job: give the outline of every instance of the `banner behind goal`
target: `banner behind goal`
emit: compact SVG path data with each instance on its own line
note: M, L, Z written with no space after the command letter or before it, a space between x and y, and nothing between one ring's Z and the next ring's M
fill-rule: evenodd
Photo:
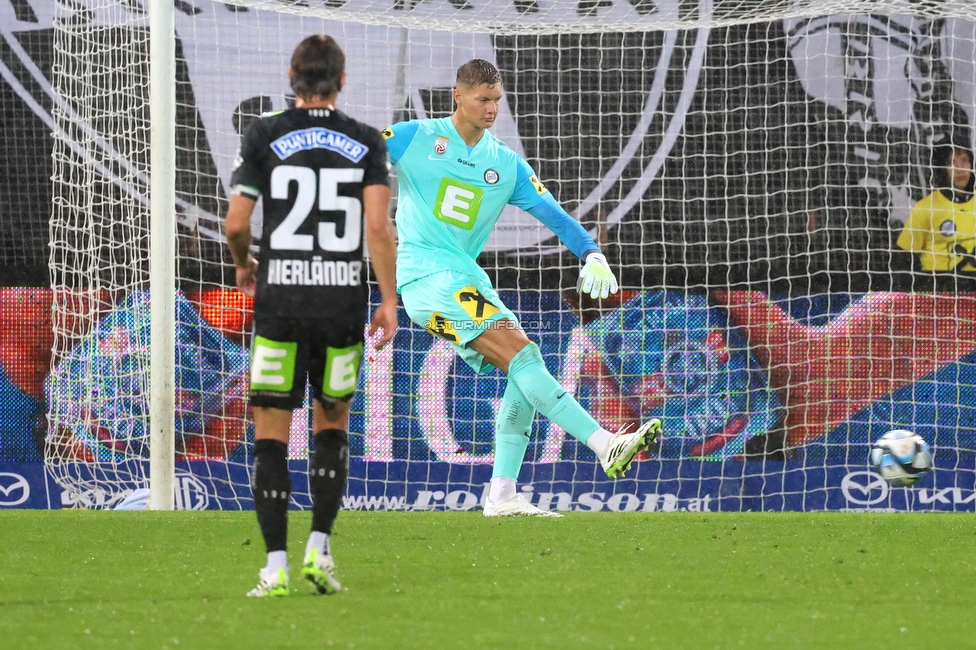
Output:
M220 2L190 0L176 5L178 292L176 304L177 507L250 508L249 471L254 433L246 402L251 306L237 290L221 229L239 135L255 117L293 102L285 74L293 47L308 33L329 32L346 51L348 82L338 108L379 128L399 120L449 115L455 68L475 56L497 64L507 92L493 132L531 162L550 191L598 240L622 282L621 294L599 305L573 291L579 264L539 222L513 208L506 210L480 260L561 383L609 430L620 429L652 416L664 418L665 436L625 481L608 482L589 451L540 416L519 483L539 507L580 510L899 509L973 509L976 448L976 230L969 187L948 191L946 147L971 150L976 118L976 11L966 2L745 2L655 0L392 0ZM55 355L46 390L49 412L45 463L78 505L111 507L148 480L148 311L148 35L145 9L138 0L91 0L59 5L52 19L54 66L33 76L50 96L54 176L50 269L54 293ZM352 467L346 508L477 509L490 474L495 406L505 385L502 375L474 376L443 341L408 323L404 313L393 347L366 355L352 421ZM870 442L891 429L912 429L934 446L937 468L915 489L890 488L869 471ZM914 205L940 189L971 217L929 218L927 235ZM289 454L294 469L303 468L308 454L309 410L295 412ZM308 507L307 486L295 483L295 505Z

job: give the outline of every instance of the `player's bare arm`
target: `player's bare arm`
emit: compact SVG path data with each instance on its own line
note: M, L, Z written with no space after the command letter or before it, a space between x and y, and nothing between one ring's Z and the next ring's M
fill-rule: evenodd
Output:
M391 189L385 185L368 185L363 190L363 196L367 243L371 261L381 293L381 303L374 314L369 331L371 336L379 329L383 329L383 335L375 345L375 349L382 349L394 338L397 328L397 301L395 270L396 246L393 223L389 216L389 207L391 196Z
M256 203L253 199L240 195L232 195L225 221L225 233L236 268L236 281L239 288L244 294L250 297L254 297L257 284L257 262L250 252L251 237L250 218Z

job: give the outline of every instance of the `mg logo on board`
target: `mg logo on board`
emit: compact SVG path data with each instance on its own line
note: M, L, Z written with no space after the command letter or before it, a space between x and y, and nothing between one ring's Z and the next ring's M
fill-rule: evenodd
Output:
M174 492L174 506L176 510L206 510L209 504L209 496L206 485L199 479L187 472L179 471L175 475Z

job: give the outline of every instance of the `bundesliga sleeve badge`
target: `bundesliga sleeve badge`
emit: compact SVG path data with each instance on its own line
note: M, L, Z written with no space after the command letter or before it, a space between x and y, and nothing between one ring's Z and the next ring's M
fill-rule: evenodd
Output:
M449 141L448 137L437 135L433 146L433 150L435 154L443 156L447 151Z

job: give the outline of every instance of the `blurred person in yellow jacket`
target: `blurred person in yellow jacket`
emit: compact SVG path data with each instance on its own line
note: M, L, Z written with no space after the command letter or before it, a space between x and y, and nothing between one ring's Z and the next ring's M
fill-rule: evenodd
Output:
M936 190L917 203L912 210L896 243L899 248L917 254L917 269L927 273L957 271L976 273L976 200L974 194L973 157L971 151L961 146L947 145L936 153L937 172L935 180Z

